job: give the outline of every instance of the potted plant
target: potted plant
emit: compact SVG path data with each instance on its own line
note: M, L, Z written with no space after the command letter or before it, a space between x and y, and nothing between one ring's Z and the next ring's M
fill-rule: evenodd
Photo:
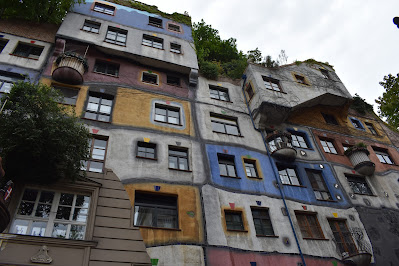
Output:
M368 157L370 153L369 152L367 148L367 145L362 142L361 142L347 149L344 153L349 159L357 172L363 175L365 175L369 176L373 174L375 170L375 165Z

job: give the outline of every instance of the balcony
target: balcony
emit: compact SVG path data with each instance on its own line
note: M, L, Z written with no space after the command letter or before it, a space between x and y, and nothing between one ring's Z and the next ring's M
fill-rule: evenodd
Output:
M369 252L363 251L365 252L361 251L358 253L353 255L349 255L343 254L343 261L351 265L362 266L366 266L370 265L371 260L372 256Z
M52 74L53 79L59 82L74 85L78 85L83 83L83 74L88 71L88 66L86 58L76 53L68 52L60 54L56 60L56 67Z
M352 147L345 151L345 154L349 159L357 172L363 175L369 176L373 174L375 170L375 165L369 158L369 152L366 147L363 143L358 143L357 145Z
M267 141L270 149L271 155L272 156L277 159L288 161L294 161L296 158L296 154L297 154L296 150L292 147L292 141L291 134L287 132L277 131L272 132L272 133L267 135Z

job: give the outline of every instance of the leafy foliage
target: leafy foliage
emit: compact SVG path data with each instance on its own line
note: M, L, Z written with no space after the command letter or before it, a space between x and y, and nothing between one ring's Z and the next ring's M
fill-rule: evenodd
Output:
M389 124L397 129L399 126L399 72L396 76L389 74L388 76L384 76L383 81L378 84L384 87L385 91L382 96L378 97L375 103L379 104L378 111L379 115L386 118L388 123Z
M88 159L88 142L90 135L84 125L78 122L78 118L67 115L67 109L57 102L62 98L58 92L43 84L33 84L26 82L21 82L14 85L10 93L2 98L2 106L5 102L4 110L0 115L0 145L7 178L16 181L24 181L38 183L51 183L63 178L75 180L80 175L81 160Z
M358 112L358 113L363 114L370 113L374 113L372 105L367 103L366 101L357 94L355 94L354 98L353 96L353 101L350 107Z
M316 60L312 58L302 61L295 60L294 63L299 66L299 65L303 63L307 63L313 65L318 65L322 66L325 65L329 67L333 70L334 70L334 66L331 65L327 62L321 62Z
M79 4L85 2L85 0L19 0L9 0L5 1L2 1L2 5L0 9L0 18L16 18L23 19L36 22L45 22L49 23L60 24L65 16L67 11L77 3Z

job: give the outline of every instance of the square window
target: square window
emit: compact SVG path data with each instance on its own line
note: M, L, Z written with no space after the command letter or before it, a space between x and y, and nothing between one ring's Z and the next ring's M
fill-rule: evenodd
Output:
M99 33L99 28L100 30L101 23L93 22L95 21L85 20L85 22L82 29L83 30L94 33Z
M118 77L119 73L119 64L115 64L107 62L96 60L94 67L94 72L104 74Z
M169 146L169 169L183 170L187 171L189 170L188 163L188 150L187 148L173 147Z
M228 89L220 87L209 85L210 94L210 98L219 100L224 101L230 101L228 90Z
M142 192L137 191L135 192L134 215L134 226L143 226L163 228L171 228L178 229L178 217L177 200L177 196L173 195L168 196Z
M111 118L111 114L112 110L114 96L103 94L91 92L89 92L89 97L84 118L88 119L101 121L104 122L110 122Z
M149 83L153 84L158 85L158 75L153 73L143 72L142 75L142 82Z
M170 43L170 51L174 53L181 54L181 45L179 44L174 43Z
M122 29L111 27L109 25L108 30L105 39L106 42L119 45L125 46L126 44L126 42L128 31Z
M141 158L152 159L156 159L156 144L152 143L148 143L139 141L137 144L137 153L136 157Z
M279 173L280 179L282 184L290 185L294 185L299 186L301 185L295 169L295 168L288 167L280 165L277 166Z
M337 121L333 115L322 113L322 115L324 119L327 124L335 125L339 125Z
M338 248L342 255L342 253L348 253L349 256L354 255L358 253L356 246L351 235L352 235L347 226L346 221L347 220L339 219L328 219L329 224L332 231L335 242L338 247Z
M220 176L231 177L237 177L237 175L235 165L235 157L231 155L223 154L219 154L218 152L218 162L219 166Z
M256 161L254 160L244 158L244 162L246 174L247 177L256 178L260 178L258 172L256 164Z
M365 178L365 177L358 176L346 175L349 185L354 193L356 194L369 195L373 195L373 194Z
M373 135L378 135L377 131L375 129L373 124L371 123L365 122L366 126Z
M297 82L304 85L309 85L306 81L305 77L301 75L296 74L294 75L295 77Z
M316 198L318 200L332 200L332 198L321 172L308 169L306 171L310 182Z
M157 18L153 17L149 17L149 25L161 28L163 27L162 24L163 23L162 19Z
M148 35L143 34L145 35L143 35L142 45L144 45L160 49L163 49L163 39Z
M72 192L64 192L40 190L28 188L24 191L17 213L10 229L10 233L37 236L48 237L72 239L77 240L84 240L85 236L88 218L90 202L90 195L76 194Z
M353 125L356 129L359 129L364 130L364 128L362 124L358 119L351 117L350 120Z
M389 164L393 165L394 163L387 151L386 149L381 149L373 147L373 149L380 162L385 164Z
M8 42L8 40L4 39L0 39L0 53L1 53L3 49L4 49Z
M266 208L251 207L251 210L254 224L257 237L258 236L273 236L275 235L270 218L269 214L269 210Z
M279 80L273 79L269 77L262 76L262 78L264 82L265 88L271 90L280 92L281 90L280 84Z
M244 226L242 216L242 212L236 211L232 211L226 210L224 211L225 215L226 226L227 230L240 231L244 231Z
M293 133L291 133L292 142L292 146L300 148L308 148L308 145L305 139L302 135Z
M302 235L304 239L308 238L309 239L325 239L318 220L317 218L317 214L315 213L305 212L301 212L295 211L295 213Z
M181 30L181 29L179 25L168 23L168 29L172 31L179 32L180 34Z
M180 108L171 106L166 106L158 104L155 104L155 119L153 120L160 122L175 125L181 125L180 120Z
M229 135L240 136L240 132L238 126L237 120L236 118L232 118L211 113L210 118L211 116L211 120L213 132L224 133Z
M39 59L40 56L44 48L45 47L30 44L26 43L19 42L12 54L18 56L25 57L31 59Z
M88 161L82 161L83 165L81 170L83 170L93 172L102 173L103 171L106 155L107 147L107 143L108 139L104 138L101 138L95 137L89 141L90 151L90 157Z
M115 9L115 7L113 6L108 5L96 2L94 6L94 11L110 15L114 15Z
M321 73L325 79L330 79L329 71L325 69L319 68L321 69L319 69Z
M247 94L248 100L248 101L252 101L251 100L255 94L251 85L252 84L248 84L248 85L245 89L245 93Z
M65 87L55 86L54 85L54 89L60 91L63 96L63 99L59 99L61 100L59 102L64 104L71 105L75 105L78 97L79 90Z
M167 84L175 86L180 86L180 78L178 77L173 76L169 75L167 75Z
M334 154L338 154L336 149L332 141L323 139L320 139L320 142L323 148L324 152Z

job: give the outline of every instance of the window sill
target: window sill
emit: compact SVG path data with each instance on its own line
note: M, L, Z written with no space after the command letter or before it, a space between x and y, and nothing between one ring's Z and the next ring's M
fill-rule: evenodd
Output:
M239 232L237 233L241 232L244 233L248 233L248 230L244 230L230 229L226 229L227 231L234 232Z
M155 46L144 44L142 42L142 45L153 48L161 50L165 50L163 48L153 47Z
M264 178L260 177L255 177L245 176L250 179L262 180Z
M126 44L122 44L124 45L116 43L105 40L103 41L105 42L116 45L123 47L126 47Z
M177 124L171 123L166 122L157 120L154 119L155 122L161 123L166 125L179 126L183 126L181 124Z
M23 235L3 233L0 237L0 239L9 241L10 242L25 244L28 243L36 244L53 245L63 246L84 247L96 247L97 245L97 241L81 240L64 239L60 238L44 237L37 236Z
M178 231L182 231L181 229L177 228L172 228L156 227L148 226L134 225L137 227L145 229L156 229L163 230Z
M157 158L151 158L139 156L136 156L136 158L142 159L146 159L154 161L157 161Z
M184 172L191 172L189 173L193 172L190 170L186 170L174 168L169 168L167 169L172 170Z
M17 57L23 58L27 59L34 60L38 61L40 57L38 58L32 58L23 56L10 53L9 55L11 55Z
M325 238L305 238L305 237L302 239L307 240L316 240L325 241L329 241L329 239Z
M85 118L86 117L81 117L81 119L89 120L90 121L94 121L102 123L111 124L111 122L102 121L93 119Z
M104 75L112 77L119 78L119 76L105 73L94 71L92 72L94 73Z
M220 177L230 178L241 179L241 177L236 176L232 176L220 175Z
M279 236L275 235L260 235L256 234L256 237L264 237L275 238L279 238Z
M209 98L213 100L215 100L221 102L230 103L234 103L231 101L227 101L213 98Z
M217 133L226 135L231 136L240 137L244 138L243 137L242 135L238 135L230 134L222 132L212 131L213 133Z
M300 187L301 188L308 188L306 186L300 185L286 184L282 183L283 186Z

